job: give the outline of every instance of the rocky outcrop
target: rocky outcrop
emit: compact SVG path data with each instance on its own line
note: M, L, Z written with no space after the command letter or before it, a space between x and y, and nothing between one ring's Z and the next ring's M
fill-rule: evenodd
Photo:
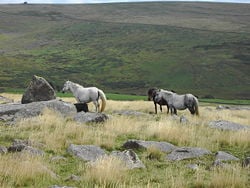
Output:
M177 148L177 147L167 142L148 141L136 140L130 140L126 141L123 145L123 148L130 149L147 149L151 147L153 147L160 150L160 151L165 152L170 152Z
M56 99L56 94L53 88L52 87L44 78L34 75L31 80L30 84L26 90L22 97L21 103L24 104L40 101L46 101Z
M42 150L35 148L31 142L32 141L27 140L23 140L15 139L12 144L12 145L6 148L5 147L0 147L1 148L2 148L2 152L0 150L0 153L14 152L24 152L28 153L33 156L43 156L45 154ZM3 148L4 148L6 149L3 150Z
M96 160L108 155L105 150L101 149L99 146L89 145L77 145L71 144L66 151L77 157L87 162L96 162ZM116 157L120 160L124 162L124 163L128 169L141 168L145 168L145 166L141 161L137 155L133 150L126 150L122 152L120 151L115 151L111 152L110 156Z
M73 119L77 122L82 123L102 123L109 119L109 118L106 114L102 113L88 112L84 113L86 112L80 112L76 114Z
M106 154L105 150L101 149L99 146L89 145L78 145L70 144L70 145L67 150L67 152L68 152L81 159L85 161L88 161L93 162L97 160L99 158L105 155L107 155Z
M67 116L72 116L76 113L76 109L74 105L70 103L68 103L58 100L53 100L47 101L28 103L30 104L21 104L17 103L13 104L8 104L0 105L0 120L7 121L14 121L19 119L33 117L41 114L45 108L47 108L52 109L61 113L62 115Z
M182 148L178 148L171 152L167 157L168 160L175 161L179 161L181 160L194 158L201 157L205 155L212 154L209 150L201 148L193 147L180 147Z
M119 159L123 161L128 169L141 168L145 168L145 166L139 158L137 154L132 150L126 150L122 152L118 151L113 151L111 154L111 156L117 157Z
M250 107L248 106L232 106L224 105L220 105L215 108L218 110L250 110Z
M218 151L215 155L215 161L237 161L240 159L230 154L223 151Z
M147 116L148 114L142 112L131 110L115 110L117 111L113 111L113 114L121 115L128 116L136 116L134 117L143 116Z
M240 159L230 154L223 151L219 151L215 153L215 160L212 165L214 167L224 167L225 165L225 163L223 162L228 161L239 161Z
M240 130L250 130L250 126L243 125L236 123L228 121L222 120L219 120L215 121L208 122L210 123L208 124L211 128L215 128L225 130L237 131Z

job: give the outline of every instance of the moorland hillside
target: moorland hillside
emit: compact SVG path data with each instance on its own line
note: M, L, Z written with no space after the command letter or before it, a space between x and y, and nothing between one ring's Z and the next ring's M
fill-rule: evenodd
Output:
M219 98L234 98L249 99L250 87L249 65L250 55L250 4L210 3L195 3L156 2L152 3L125 3L81 5L44 5L34 4L0 5L0 88L5 90L25 88L34 74L42 76L52 83L57 89L61 88L65 80L71 80L86 86L97 86L110 93L144 94L148 88L154 86L172 89L180 93L190 92L201 97L207 96Z

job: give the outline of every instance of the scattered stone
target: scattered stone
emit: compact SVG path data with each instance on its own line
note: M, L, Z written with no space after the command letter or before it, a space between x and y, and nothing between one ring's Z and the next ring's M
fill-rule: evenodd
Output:
M44 147L45 145L41 143L37 142L33 142L30 140L24 140L18 139L14 139L12 145L15 145L22 144L26 146L39 147Z
M0 146L0 154L5 154L9 151L8 150L5 146Z
M185 124L187 124L189 122L187 118L186 117L182 115L180 118L180 123Z
M223 162L219 160L215 160L212 165L212 167L224 167L225 166L225 162L224 164Z
M113 114L123 115L128 116L137 116L135 117L140 116L147 116L148 114L141 112L130 110L116 110L118 111L113 111Z
M9 115L3 114L5 115L0 116L0 121L7 122L13 121L13 115Z
M250 167L250 157L246 157L242 162L242 166L245 167Z
M33 156L43 156L46 154L41 150L37 149L30 146L26 146L23 150L23 152L26 152L32 155Z
M151 147L157 148L158 149L163 152L170 152L177 148L177 147L167 142L148 141L136 140L129 140L123 144L123 147L127 149L147 149Z
M215 161L229 161L236 160L240 160L240 159L230 154L223 151L218 151L215 155Z
M60 161L66 161L67 159L65 157L61 156L55 156L51 158L51 161L55 162Z
M204 156L202 155L213 154L210 151L202 148L192 147L181 147L183 148L178 148L171 152L167 157L168 160L174 161L178 161L186 159L194 158Z
M205 110L210 111L210 112L214 110L213 109L209 107L206 107Z
M216 107L217 110L230 109L230 108L231 107L227 106L220 105Z
M196 164L190 164L186 165L186 167L191 169L194 170L198 170L198 165Z
M80 123L102 123L109 119L109 118L106 114L102 113L88 112L84 113L86 112L81 112L77 113L74 117L74 120Z
M15 139L12 144L13 145L7 148L8 152L26 152L32 155L43 156L45 153L42 151L38 149L32 147L31 145L31 141L27 140L23 140Z
M128 169L141 168L145 168L145 166L141 161L137 155L133 150L126 150L122 152L118 151L113 151L111 154L111 156L114 156L118 158L123 161L124 161L125 164Z
M24 104L40 101L46 101L56 99L56 94L53 88L52 87L44 78L34 75L31 80L30 84L26 90L22 97L21 103Z
M230 130L234 131L243 130L249 130L250 128L250 126L247 126L232 122L223 120L219 120L215 121L208 122L210 123L208 124L210 127L224 130Z
M32 144L33 143L29 140L28 140L14 139L12 145L20 145L31 146Z
M79 181L82 179L80 177L73 174L71 175L67 178L66 177L65 181Z
M8 152L20 152L27 146L24 144L17 144L13 145L9 147L8 148Z
M226 110L224 109L231 110L250 110L250 107L248 106L232 106L224 105L220 105L215 108L218 110Z
M174 114L172 114L171 117L172 120L176 121L180 121L180 119L178 115Z
M105 151L98 146L90 145L78 145L70 144L70 145L67 150L68 152L81 159L85 161L89 161L93 162L97 159L105 155L106 155Z

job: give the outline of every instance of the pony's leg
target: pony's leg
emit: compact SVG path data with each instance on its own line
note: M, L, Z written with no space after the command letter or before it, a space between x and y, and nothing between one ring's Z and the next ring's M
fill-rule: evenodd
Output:
M172 108L174 109L174 114L177 115L177 111L176 108Z
M155 109L155 114L157 114L157 105L154 101Z
M160 110L162 113L162 105L160 105Z
M175 108L176 107L170 106L170 109L171 115L176 114L177 116L177 112Z
M167 114L169 114L169 105L165 105L167 106Z
M99 112L99 106L100 106L98 101L93 101L94 104L96 109L96 112Z

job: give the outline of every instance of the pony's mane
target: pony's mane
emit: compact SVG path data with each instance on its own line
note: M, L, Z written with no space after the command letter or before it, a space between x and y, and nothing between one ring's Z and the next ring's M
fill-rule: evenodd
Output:
M174 92L162 89L159 91L166 94L174 94Z
M161 89L160 92L167 93L172 93L170 94L174 93L174 92L163 89Z
M77 83L70 81L69 80L70 83L78 87L83 87L83 86Z

